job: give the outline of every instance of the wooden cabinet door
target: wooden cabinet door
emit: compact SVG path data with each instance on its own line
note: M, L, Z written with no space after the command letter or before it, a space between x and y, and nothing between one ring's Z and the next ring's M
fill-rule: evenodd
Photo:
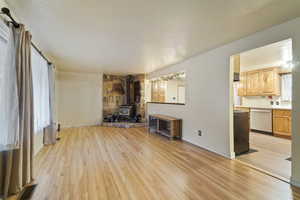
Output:
M240 73L240 80L238 90L238 96L246 96L247 94L247 77L246 73Z
M290 136L291 135L290 130L290 121L289 117L284 116L280 117L279 118L278 116L273 118L273 129L275 130L273 130L275 134Z
M290 137L291 135L292 124L291 121L291 111L289 110L273 110L273 131L275 135L282 136L286 136Z
M261 87L260 76L260 72L258 71L252 71L247 73L247 91L246 89L247 96L257 96L261 94Z
M266 95L279 96L280 94L280 76L278 72L278 68L276 67L272 67L274 68L265 69L261 71L261 77L262 91L262 95L268 96Z
M274 73L273 69L266 69L268 70L264 70L261 72L262 80L262 92L265 94L270 93L271 95L274 91L274 86L275 88L274 81Z
M270 68L267 68L267 69L251 71L247 72L246 77L246 93L243 94L245 95L239 95L242 96L276 96L280 95L280 77L278 73L278 67L274 67ZM242 90L240 92L239 94L242 94Z
M275 68L270 68L261 71L261 77L262 91L263 95L280 95L280 82L279 75L277 71L279 69Z
M292 119L290 116L289 120L289 124L288 135L291 136L292 136Z

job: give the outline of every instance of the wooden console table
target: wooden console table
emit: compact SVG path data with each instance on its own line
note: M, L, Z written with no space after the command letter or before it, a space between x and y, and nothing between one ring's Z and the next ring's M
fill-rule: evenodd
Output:
M157 115L149 115L149 125L148 123L149 131L150 133L154 133L153 132L161 134L169 138L169 139L178 138L180 139L181 138L182 126L182 120L180 119L164 115L160 115L156 114Z

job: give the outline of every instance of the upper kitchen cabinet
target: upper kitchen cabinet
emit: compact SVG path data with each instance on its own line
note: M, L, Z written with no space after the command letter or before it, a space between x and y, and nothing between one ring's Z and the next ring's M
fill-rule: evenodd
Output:
M240 86L238 95L241 96L279 96L280 94L280 81L279 68L277 67L271 67L273 68L268 68L241 73Z
M246 87L247 83L247 73L242 73L244 72L240 73L240 78L238 90L238 96L246 96L247 92L247 85Z
M261 85L262 87L261 80L261 72L259 71L250 71L252 72L247 72L246 75L247 84L246 85L246 96L256 96L261 95Z
M280 81L279 68L278 68L274 67L276 68L271 68L265 69L261 71L262 80L262 95L269 96L279 96L280 94Z

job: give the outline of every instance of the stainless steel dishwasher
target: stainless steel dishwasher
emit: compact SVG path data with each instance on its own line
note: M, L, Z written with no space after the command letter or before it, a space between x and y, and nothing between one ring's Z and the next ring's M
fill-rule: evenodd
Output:
M251 109L250 114L250 129L264 132L268 133L272 133L272 109Z

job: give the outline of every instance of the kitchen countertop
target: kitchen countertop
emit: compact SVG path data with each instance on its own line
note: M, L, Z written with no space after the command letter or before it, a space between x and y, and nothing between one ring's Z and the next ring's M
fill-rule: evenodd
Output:
M247 106L233 106L236 108L244 108L259 109L267 109L271 110L269 109L276 110L292 110L292 107L282 106L283 107L278 106L268 107L261 107Z

